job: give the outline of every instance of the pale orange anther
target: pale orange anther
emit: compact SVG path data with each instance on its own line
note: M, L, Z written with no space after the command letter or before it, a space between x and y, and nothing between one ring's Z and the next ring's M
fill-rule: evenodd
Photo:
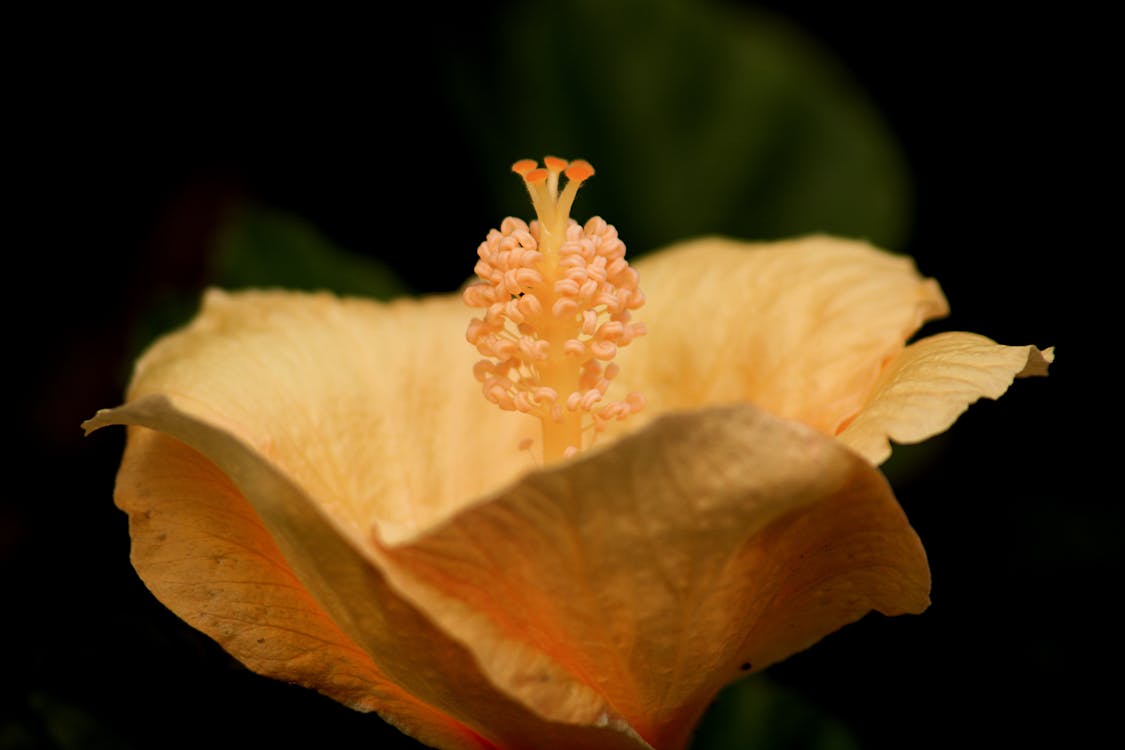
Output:
M617 347L614 343L606 341L599 341L595 340L589 343L589 349L595 358L605 361L611 360L616 355Z
M585 344L580 339L569 339L565 342L563 350L565 354L580 357L584 355L586 350Z
M598 316L596 311L592 310L584 310L581 317L583 318L581 328L582 333L588 336L595 334L598 330L597 323Z
M534 390L535 399L552 404L557 400L558 396L557 392L553 388L545 387L539 387Z
M511 168L513 172L522 176L533 170L537 167L537 163L535 160L527 159L523 159L514 163Z
M584 410L589 411L602 399L603 395L601 392L593 388L582 394L580 400L580 405Z
M487 360L480 360L474 364L473 371L474 378L479 382L483 382L493 374L494 367L491 361Z
M556 318L564 318L575 313L578 309L578 304L574 299L563 297L555 301L552 307L552 315Z
M567 160L552 156L548 156L544 158L544 164L549 171L560 172L566 169L569 163Z
M569 164L565 172L566 176L570 180L581 182L592 176L595 172L594 168L586 160L575 160Z
M544 181L548 178L549 172L545 169L539 168L535 168L523 174L523 177L526 183L531 184Z

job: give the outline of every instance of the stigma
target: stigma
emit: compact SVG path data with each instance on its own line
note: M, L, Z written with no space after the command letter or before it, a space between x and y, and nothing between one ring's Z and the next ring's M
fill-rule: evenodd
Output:
M530 224L509 216L480 243L475 272L481 281L467 287L462 296L467 305L485 310L482 316L471 320L465 337L483 357L472 369L485 398L504 410L524 412L541 420L543 437L542 454L544 462L570 457L590 446L609 421L624 419L644 408L644 396L634 392L612 401L607 394L620 368L612 361L618 350L646 332L643 324L631 321L632 313L645 303L636 272L625 261L625 246L614 227L597 216L580 225L569 216L579 187L595 173L586 160L569 161L548 155L542 167L530 158L516 162L511 168L525 183L537 217Z

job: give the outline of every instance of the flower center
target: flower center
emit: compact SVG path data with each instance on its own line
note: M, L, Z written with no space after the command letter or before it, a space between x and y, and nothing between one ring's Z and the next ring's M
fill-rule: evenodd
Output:
M605 396L619 368L612 360L618 349L645 333L644 324L630 322L631 312L644 304L636 273L625 260L625 248L615 228L596 216L580 226L568 216L579 186L595 172L588 162L546 157L542 168L533 159L516 162L511 169L524 179L538 218L529 225L510 216L480 244L475 272L484 281L467 287L462 296L468 306L485 309L484 317L471 320L465 337L485 358L473 367L485 397L505 410L522 411L541 419L544 463L570 456L590 445L609 420L622 419L643 409L644 397L630 392L623 400L609 401ZM566 185L560 190L560 175L566 176Z

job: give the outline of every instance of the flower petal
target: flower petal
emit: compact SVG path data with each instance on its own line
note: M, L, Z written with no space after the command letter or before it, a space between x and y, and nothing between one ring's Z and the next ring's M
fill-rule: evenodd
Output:
M147 428L132 427L114 495L118 506L129 514L133 564L153 594L194 627L210 636L250 669L265 676L313 688L360 711L376 711L401 730L432 746L460 750L480 750L491 746L475 732L415 698L388 680L366 653L345 636L297 580L258 516L232 483L214 464L181 442Z
M886 361L899 353L908 337L925 321L948 313L946 303L935 281L920 277L909 258L884 253L862 242L819 236L789 241L757 244L711 237L678 245L636 262L647 301L639 313L650 333L647 339L620 352L621 384L646 395L648 415L709 404L748 401L776 415L797 419L831 436L858 411Z
M875 464L883 462L892 453L889 439L901 443L916 443L947 430L970 405L982 397L999 398L1017 377L1046 375L1048 366L1053 359L1053 349L1040 350L1033 346L1002 346L983 336L960 332L935 335L911 344L885 368L859 414L839 435L839 439Z
M764 668L874 609L890 614L921 611L928 605L929 573L923 550L879 471L831 438L745 404L666 416L641 431L579 459L530 474L489 501L478 504L412 540L381 545L379 554L391 584L473 652L490 680L543 715L560 715L577 683L592 686L655 748L683 748L696 720L721 687L751 668Z
M227 293L211 289L205 297L202 310L189 326L161 339L138 361L128 394L129 402L151 394L173 394L191 413L251 445L326 507L336 520L366 534L373 518L387 535L423 528L455 512L461 505L534 466L531 456L516 449L522 438L537 435L537 424L522 415L501 411L483 399L471 369L479 357L465 341L469 312L456 296L382 304L364 300L278 291Z
M274 664L277 653L288 654L304 666L290 673L306 685L361 706L374 706L405 731L446 748L491 747L515 748L562 747L596 750L644 750L648 746L590 690L574 690L573 703L596 713L580 724L555 722L534 713L489 683L469 652L391 590L369 552L370 543L327 512L271 462L238 437L191 414L200 404L178 397L151 394L113 410L104 410L86 424L89 430L113 423L148 427L185 444L216 465L211 471L189 451L180 474L175 461L166 465L168 442L153 444L152 432L133 429L122 473L121 505L130 509L141 574L167 606L216 637L251 668L274 675L282 672ZM263 634L286 627L297 630L278 652ZM310 640L327 639L332 648L323 653L317 648L296 656ZM373 678L368 697L362 697L361 682ZM281 556L269 552L263 528ZM184 576L201 575L198 585L193 587ZM226 487L217 478L218 472L230 478ZM158 526L150 523L154 514L164 518ZM279 581L288 591L269 589ZM307 596L292 587L295 580ZM292 603L295 612L281 611Z

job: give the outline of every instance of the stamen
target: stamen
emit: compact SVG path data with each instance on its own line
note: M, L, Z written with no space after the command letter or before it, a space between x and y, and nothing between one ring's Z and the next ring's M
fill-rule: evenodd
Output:
M641 307L645 299L637 286L637 275L624 260L625 248L613 227L595 216L582 227L568 216L579 187L595 173L589 162L547 156L542 167L530 159L517 161L511 168L524 179L538 219L529 225L510 216L479 246L476 272L483 282L466 288L462 296L467 305L484 309L484 316L471 320L465 337L487 358L475 364L473 372L486 398L505 410L525 412L542 420L544 461L572 456L589 444L611 419L623 419L643 408L644 398L632 392L619 401L607 397L620 368L610 361L618 349L644 333L643 325L630 322L631 312ZM564 174L567 182L559 191L559 180Z

